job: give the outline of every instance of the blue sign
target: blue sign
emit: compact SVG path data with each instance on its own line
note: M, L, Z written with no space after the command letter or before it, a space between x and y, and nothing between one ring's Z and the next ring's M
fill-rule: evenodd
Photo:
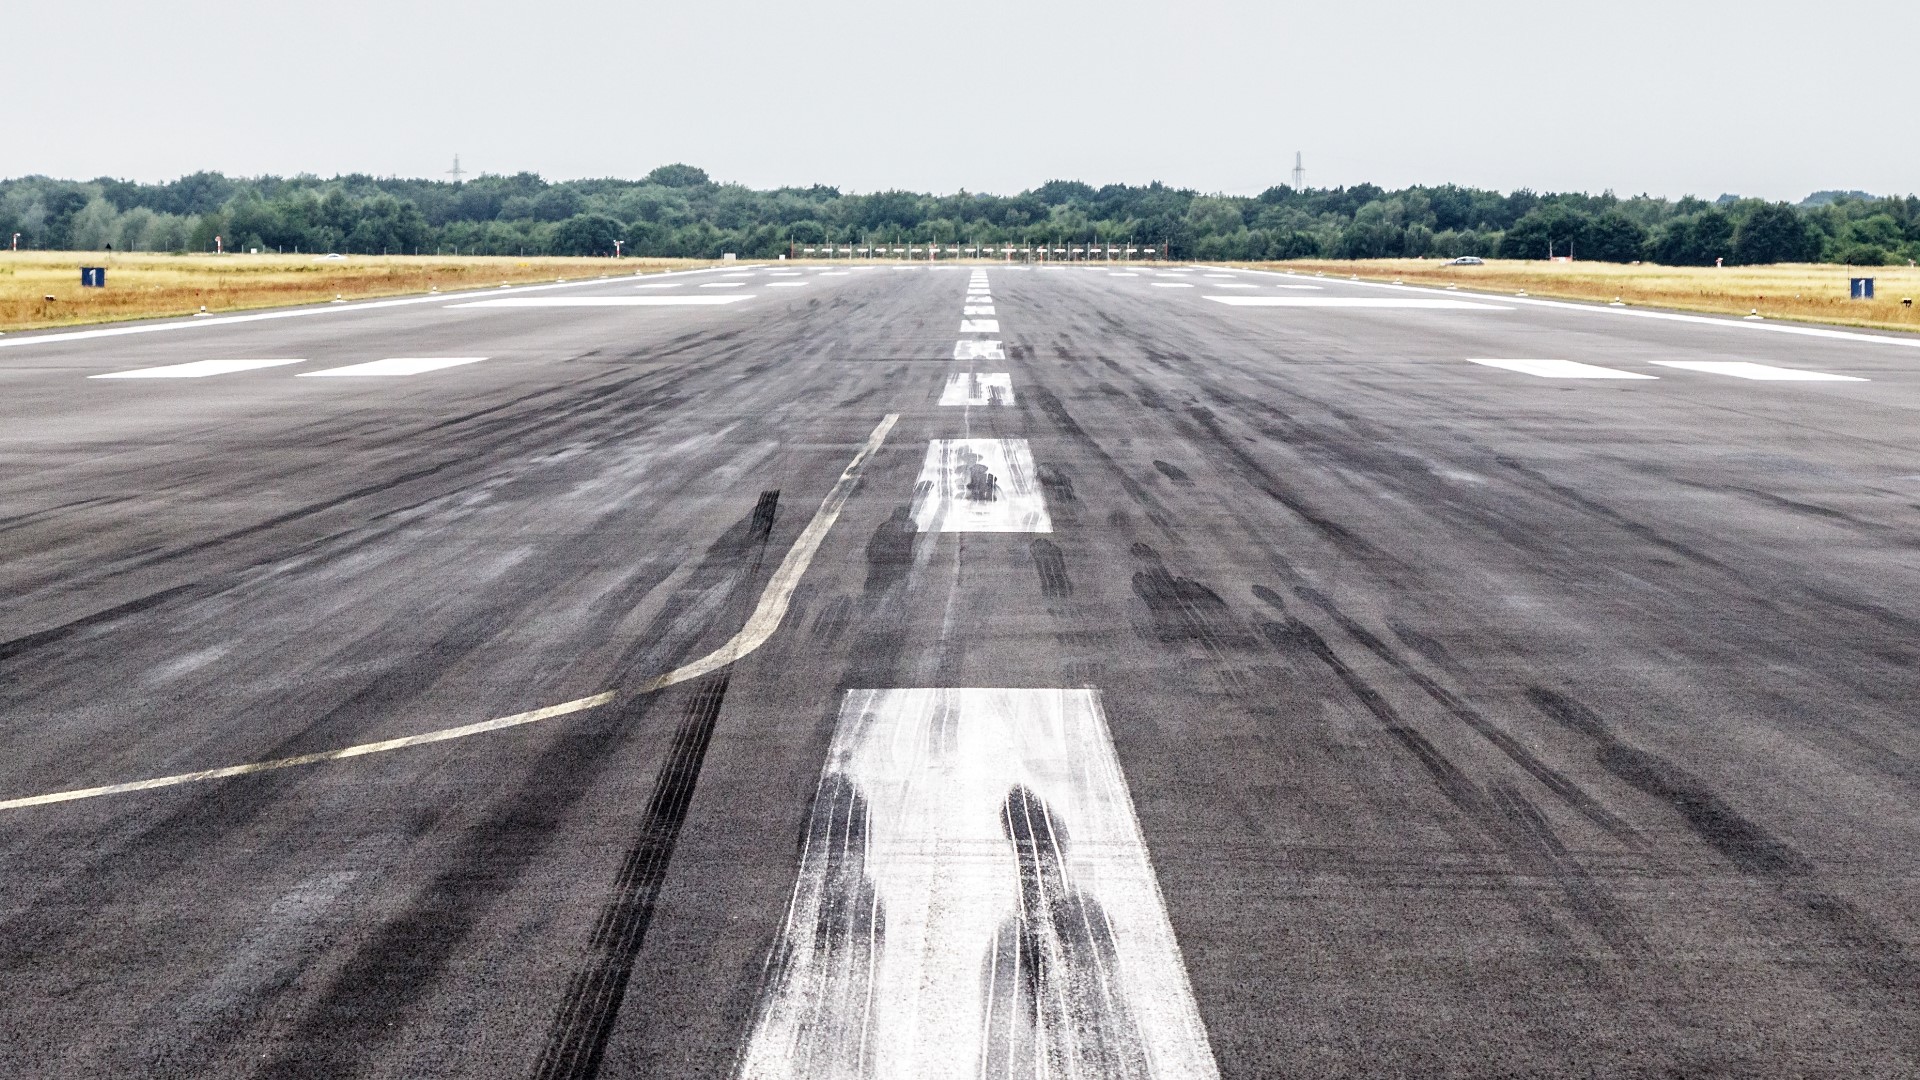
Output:
M1874 298L1874 278L1857 278L1850 278L1850 294L1852 299L1865 299L1870 300Z
M102 288L106 285L106 269L102 267L81 267L81 283L83 287Z

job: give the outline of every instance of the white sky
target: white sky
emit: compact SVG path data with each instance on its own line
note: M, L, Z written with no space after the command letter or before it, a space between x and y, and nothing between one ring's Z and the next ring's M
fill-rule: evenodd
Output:
M1053 178L1176 185L1247 194L1287 180L1295 149L1305 152L1310 186L1455 182L1486 187L1799 198L1823 187L1903 194L1920 188L1920 152L1892 41L1914 22L1910 1L1856 0L1842 11L1770 0L1557 5L1509 0L1343 4L1245 0L911 3L874 0L514 3L231 3L195 0L34 3L8 3L0 176L170 178L187 172L441 175L457 151L470 171L637 177L658 164L681 160L754 187L826 183L848 190L1019 191Z

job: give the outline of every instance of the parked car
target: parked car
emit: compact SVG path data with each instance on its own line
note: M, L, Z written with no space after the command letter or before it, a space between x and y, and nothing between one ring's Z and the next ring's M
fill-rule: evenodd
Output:
M1484 265L1484 260L1478 257L1470 256L1461 256L1451 260L1445 265L1458 265L1465 266L1470 265L1475 266L1480 265Z

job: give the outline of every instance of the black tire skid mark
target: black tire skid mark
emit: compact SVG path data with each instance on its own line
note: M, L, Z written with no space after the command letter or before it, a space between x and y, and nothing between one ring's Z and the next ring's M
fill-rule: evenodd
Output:
M1623 912L1554 836L1547 820L1513 788L1497 796L1484 790L1401 714L1384 695L1337 655L1328 642L1309 625L1289 615L1284 622L1264 621L1258 627L1270 644L1283 652L1303 651L1317 658L1381 725L1381 729L1419 764L1429 779L1455 810L1490 840L1519 872L1552 881L1566 901L1565 907L1619 957L1631 961L1645 954L1645 945L1631 929ZM1586 969L1593 966L1574 946L1567 932L1537 900L1531 891L1503 878L1496 885L1525 923L1553 944L1563 962Z
M532 765L526 779L488 807L484 819L467 828L441 871L415 894L403 912L383 923L349 958L318 999L302 1013L288 1051L264 1064L254 1075L268 1077L350 1074L395 1036L400 1021L434 988L457 949L564 831L568 809L594 793L601 774L614 767L620 749L642 735L647 715L659 692L621 701L584 724L564 729ZM659 671L635 666L649 659L663 667L686 659L728 611L737 614L764 558L776 492L763 492L754 511L708 549L707 555L628 652L629 679ZM725 690L725 671L699 683L666 761L687 763L682 734L697 734L697 714L709 702L716 715ZM708 619L687 619L716 586L728 589L731 601ZM672 810L673 802L662 803L662 783L678 783L684 776L663 765L648 809ZM705 743L695 746L703 760Z
M1666 805L1699 839L1747 877L1766 882L1816 940L1790 950L1793 968L1816 968L1838 998L1892 1020L1884 1022L1913 1066L1920 1067L1920 1027L1912 1023L1920 1009L1920 956L1856 905L1819 885L1819 866L1795 847L1734 808L1702 778L1660 756L1622 740L1603 716L1568 693L1538 685L1527 688L1528 699L1544 716L1590 741L1599 764L1631 787ZM1843 963L1813 964L1803 957L1824 948L1843 955Z

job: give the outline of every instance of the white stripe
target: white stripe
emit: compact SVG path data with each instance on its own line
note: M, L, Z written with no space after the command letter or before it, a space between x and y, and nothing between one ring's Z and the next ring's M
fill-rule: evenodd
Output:
M986 406L995 404L1007 406L1015 403L1010 373L956 373L948 376L938 405L945 406Z
M1689 323L1736 329L1920 348L1920 336L1900 337L1782 324L1764 321L1747 321L1737 317L1717 317L1529 298L1501 297L1502 304L1544 307L1588 315L1604 315ZM1432 293L1440 290L1367 281L1347 281L1343 285L1416 293ZM1288 276L1278 272L1243 268L1242 273Z
M1470 359L1470 363L1523 373L1543 378L1652 380L1658 377L1641 373L1624 371L1577 362L1557 359Z
M970 304L963 307L963 315L967 316L984 315L993 315L998 314L992 304Z
M6 348L188 329L194 329L290 318L296 318L445 302L463 294L456 292L332 305L312 306L237 315L143 323L92 330L44 334L0 340L0 348ZM499 287L515 293L523 293L606 284L603 279L587 279L580 281L523 286ZM664 277L711 273L710 269L669 272L658 275Z
M736 661L759 647L778 629L798 584L850 496L865 461L877 451L899 418L897 414L886 414L840 476L767 585L756 608L741 631L713 653L648 681L637 692L647 693L693 679ZM524 725L605 705L621 696L611 691L494 719L397 738L297 756L0 801L0 811L141 791L346 759L461 738Z
M1000 324L994 319L978 319L976 320L963 320L960 327L959 333L998 333Z
M1183 282L1154 282L1152 287L1169 288L1191 288L1195 287L1191 283Z
M1494 311L1512 310L1498 305L1455 300L1399 298L1351 297L1231 296L1211 296L1205 297L1212 301L1233 306L1254 307L1293 307L1371 309L1421 309L1454 310L1470 309Z
M386 359L331 369L300 373L295 377L399 377L481 362L486 357L448 357L426 358L404 357Z
M1722 375L1751 380L1772 381L1869 381L1863 378L1808 370L1786 368L1751 362L1681 361L1652 361L1655 365Z
M920 532L1051 532L1050 519L1026 439L953 439L931 441L914 491L913 518Z
M752 299L752 294L728 294L722 295L691 294L685 295L601 296L571 297L527 297L505 298L447 305L452 308L551 308L596 307L693 306L709 306L724 305Z
M242 371L304 363L303 359L231 359L227 360L206 360L93 375L88 378L97 379L199 378Z
M995 340L964 340L956 342L953 355L954 360L1006 360L1002 342Z
M1097 694L1092 689L857 689L846 693L817 794L786 923L771 959L761 1009L740 1063L742 1080L835 1080L874 1077L956 1080L1214 1079L1218 1073Z

